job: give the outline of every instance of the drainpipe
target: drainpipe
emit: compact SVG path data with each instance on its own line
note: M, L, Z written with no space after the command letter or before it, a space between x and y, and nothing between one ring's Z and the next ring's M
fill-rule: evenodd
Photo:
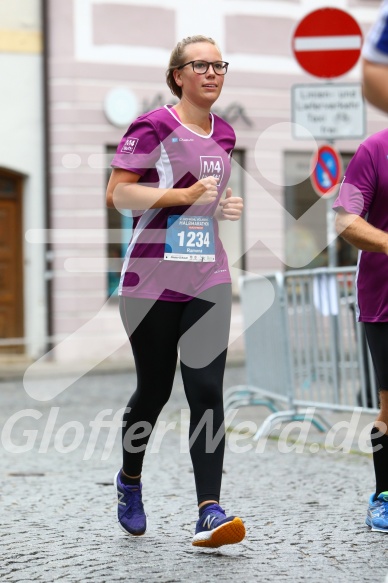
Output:
M44 150L44 185L45 207L45 228L49 234L51 227L51 187L50 164L50 122L49 99L49 21L48 17L49 5L49 0L41 0L42 29L43 43L43 120L44 128L43 132ZM45 270L47 315L46 320L46 352L50 351L53 347L53 317L52 310L53 306L52 297L52 284L53 272L52 268L53 256L53 251L50 236L46 239L45 248Z

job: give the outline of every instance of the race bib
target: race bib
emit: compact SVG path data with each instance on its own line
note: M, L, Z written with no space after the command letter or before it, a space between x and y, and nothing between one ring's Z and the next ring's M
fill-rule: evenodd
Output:
M203 216L172 215L168 217L164 259L174 261L209 262L215 262L215 250L213 220L212 217Z

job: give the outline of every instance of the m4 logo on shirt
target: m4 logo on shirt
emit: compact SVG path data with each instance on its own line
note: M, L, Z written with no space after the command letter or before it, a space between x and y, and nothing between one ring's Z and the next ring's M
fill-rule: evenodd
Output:
M127 138L121 149L121 153L125 153L132 154L134 151L138 143L139 139L137 138Z
M199 179L200 180L209 176L214 176L212 177L218 178L218 184L220 184L222 180L224 172L224 164L223 160L221 156L200 156L201 168Z

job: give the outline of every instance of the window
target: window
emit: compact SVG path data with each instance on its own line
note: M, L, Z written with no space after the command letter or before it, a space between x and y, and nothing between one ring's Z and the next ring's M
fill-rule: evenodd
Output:
M285 186L285 208L295 219L299 219L316 201L318 196L313 189L309 175L312 152L285 152L285 184L290 186ZM294 229L290 229L291 220L286 218L285 255L287 265L295 265L295 253L303 254L305 249L308 257L314 255L314 249L323 249L322 252L316 254L315 259L303 266L307 269L328 266L327 235L327 217L325 213L314 217L314 223L305 228L299 229L296 234ZM357 261L358 250L339 237L336 246L336 265L341 266L355 265ZM353 154L341 153L344 172ZM299 256L296 261L303 264L303 257ZM335 198L330 198L332 203Z
M233 266L242 270L245 269L244 254L244 226L243 217L238 221L219 221L219 234L224 247L229 258L238 257L237 261L229 261L229 264L232 269ZM244 151L235 149L232 158L232 171L228 186L232 188L233 196L244 198L243 194L244 188L243 178L245 161L244 158ZM240 273L231 269L232 286L233 295L239 296L238 279Z

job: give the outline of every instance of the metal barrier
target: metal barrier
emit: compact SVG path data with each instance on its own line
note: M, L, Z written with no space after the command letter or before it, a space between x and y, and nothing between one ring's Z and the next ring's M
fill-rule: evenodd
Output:
M292 271L264 276L246 276L241 278L240 287L245 336L247 385L234 387L225 392L225 408L258 405L265 405L273 411L255 435L255 439L270 431L272 427L280 421L305 419L306 411L300 408L325 409L350 412L354 407L362 407L373 412L377 410L378 404L376 382L362 324L356 322L355 307L355 267L343 268L326 268ZM274 290L274 300L270 308L250 326L251 314L258 302L262 301L264 291L270 281ZM329 425L323 417L315 412L312 422L323 432ZM279 410L279 406L286 404L287 410Z

